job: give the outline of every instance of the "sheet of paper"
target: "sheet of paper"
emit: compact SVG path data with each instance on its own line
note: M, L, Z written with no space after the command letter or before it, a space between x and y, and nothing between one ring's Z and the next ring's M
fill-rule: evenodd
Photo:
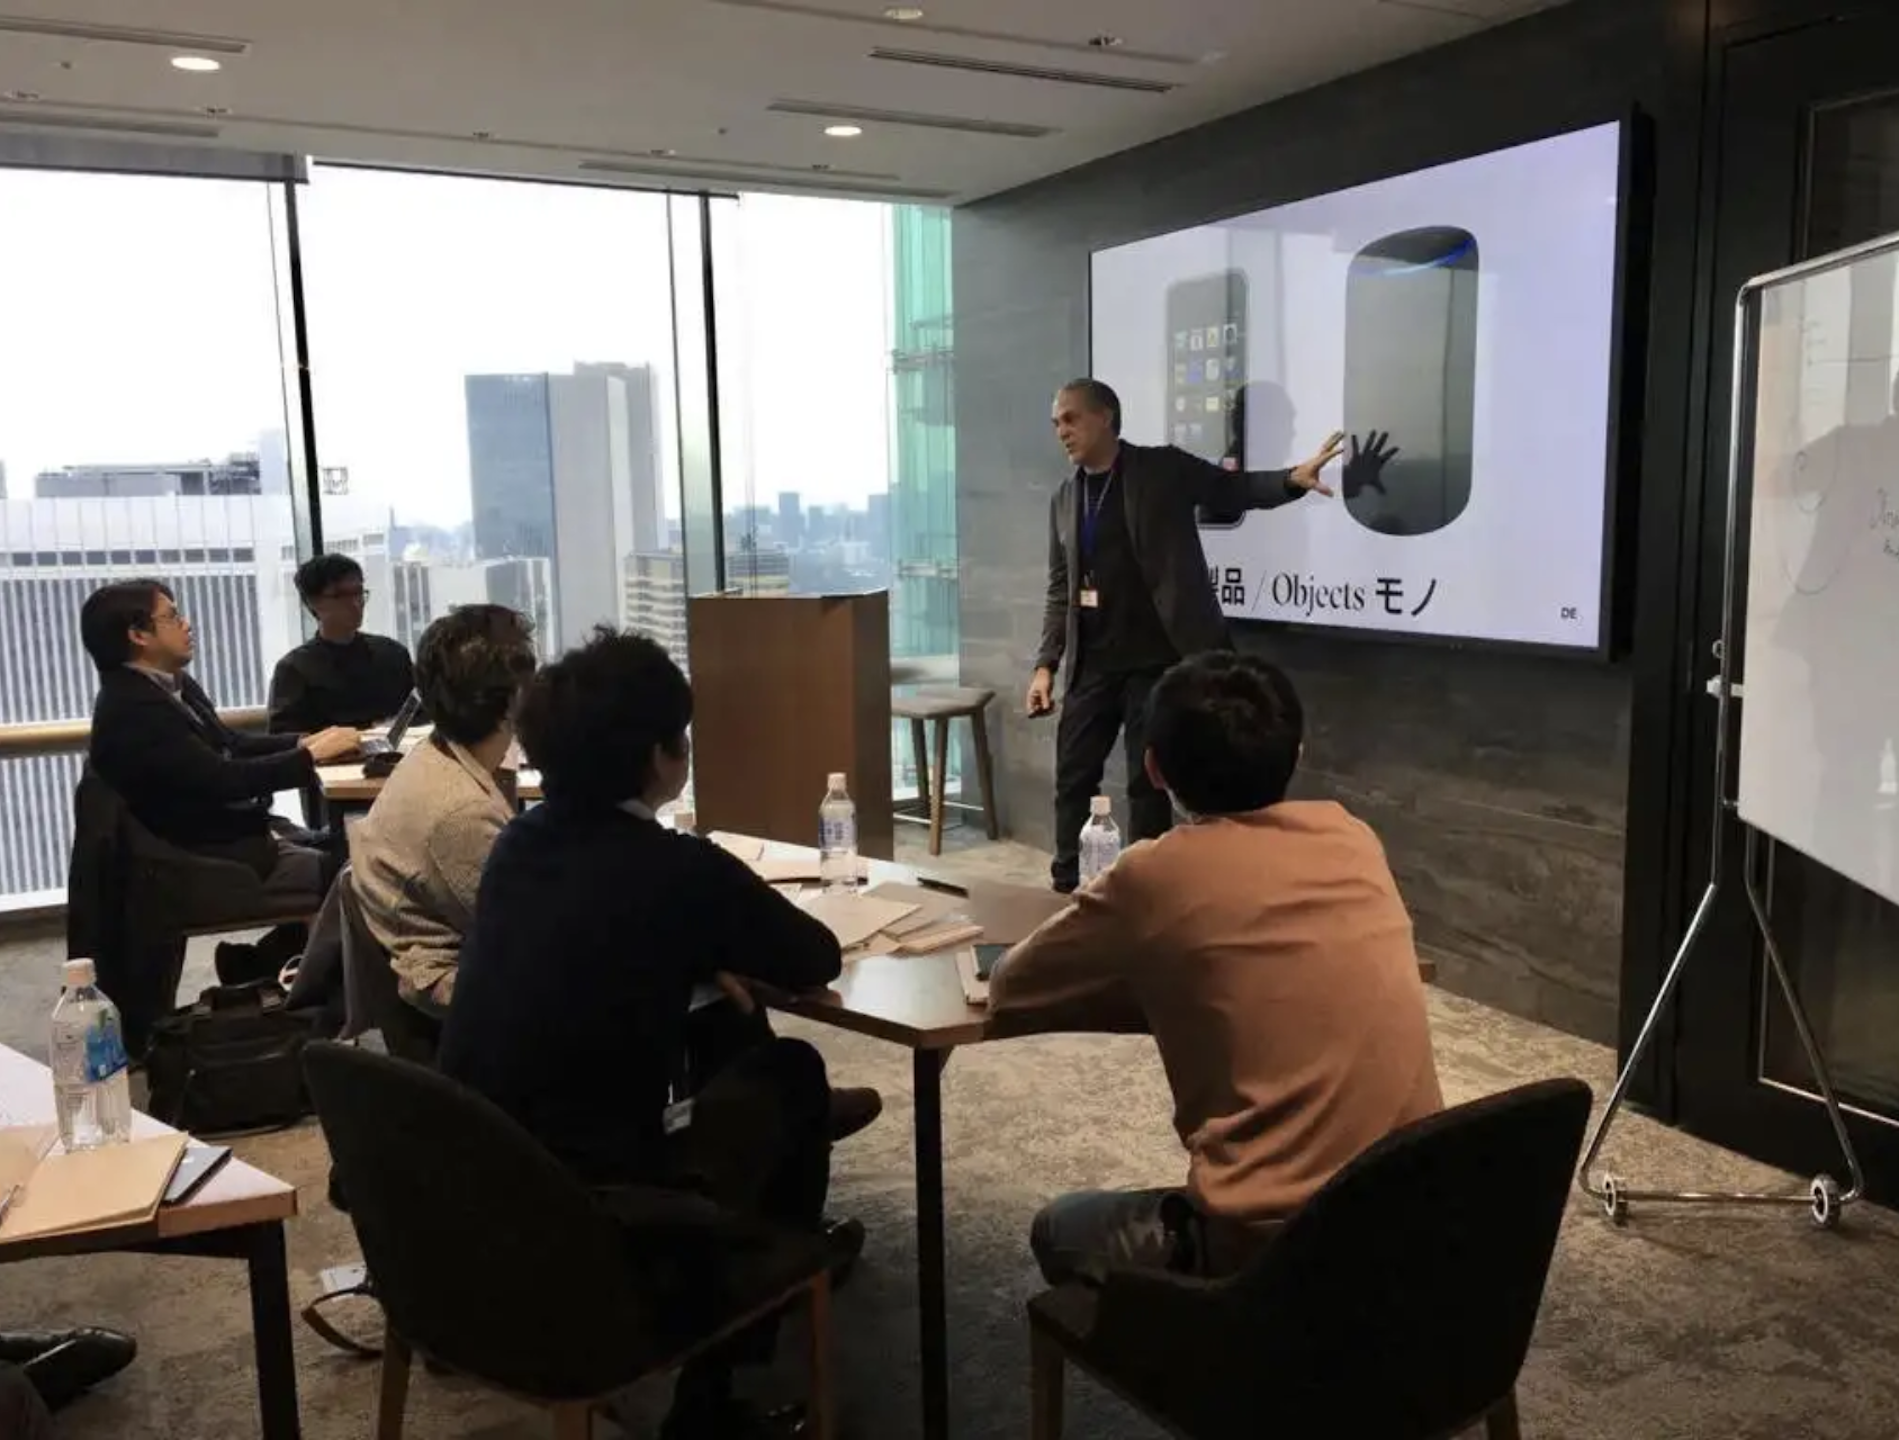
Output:
M765 842L750 837L735 835L725 832L716 832L708 837L712 842L741 860L754 866L764 857Z
M914 911L915 905L884 899L877 899L862 893L818 892L802 900L803 908L832 930L842 948L849 950L883 931L889 924L902 920Z
M963 897L920 886L893 882L885 882L866 891L867 897L910 904L914 907L909 915L884 927L884 933L893 940L903 939L914 933L936 925L963 905Z

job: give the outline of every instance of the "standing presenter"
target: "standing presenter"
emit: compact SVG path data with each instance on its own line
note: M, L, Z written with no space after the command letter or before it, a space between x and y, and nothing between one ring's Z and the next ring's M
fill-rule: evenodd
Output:
M1288 471L1247 472L1222 468L1173 446L1148 447L1121 441L1121 402L1108 384L1081 378L1061 388L1052 406L1053 429L1075 471L1058 488L1051 506L1048 582L1043 627L1026 705L1031 718L1053 713L1056 674L1066 664L1056 760L1054 889L1073 892L1079 878L1079 836L1118 734L1124 739L1132 840L1155 838L1171 825L1171 800L1149 780L1145 768L1145 710L1149 691L1164 671L1185 656L1229 646L1228 630L1206 564L1196 523L1196 508L1226 513L1275 507L1312 493L1331 495L1320 474L1341 453L1343 434L1333 434L1318 455Z

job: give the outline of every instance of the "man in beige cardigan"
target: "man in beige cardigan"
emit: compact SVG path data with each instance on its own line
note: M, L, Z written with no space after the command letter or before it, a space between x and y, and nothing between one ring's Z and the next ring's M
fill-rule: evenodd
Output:
M434 726L431 736L403 757L367 815L350 828L352 880L370 934L387 950L404 1000L438 1016L450 1005L463 937L470 931L482 872L496 839L514 816L498 776L514 740L513 714L518 693L536 671L531 623L515 611L498 605L468 605L434 621L417 644L416 686Z
M1145 764L1188 822L1137 846L1001 962L990 990L991 1033L1007 1036L1062 1030L1152 1032L1173 1093L1176 1128L1190 1158L1185 1188L1065 1195L1037 1216L1030 1243L1051 1284L1112 1264L1155 1266L1213 1276L1243 1266L1279 1222L1370 1143L1442 1107L1410 920L1377 837L1338 804L1285 799L1302 745L1304 714L1284 673L1255 658L1217 651L1176 664L1151 692Z

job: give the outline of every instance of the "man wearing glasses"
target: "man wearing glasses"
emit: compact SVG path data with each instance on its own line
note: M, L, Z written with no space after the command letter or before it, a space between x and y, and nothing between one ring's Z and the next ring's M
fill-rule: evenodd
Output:
M309 735L337 725L361 730L392 718L401 708L415 685L411 657L400 642L362 630L368 593L361 565L347 555L325 554L303 563L294 579L301 602L317 623L317 636L285 655L276 665L269 696L269 726L274 733Z
M361 748L356 730L333 726L305 736L240 734L225 726L206 692L186 672L195 655L192 630L169 588L156 580L111 583L94 592L81 608L81 638L101 677L91 725L89 760L94 774L117 794L143 828L175 847L243 865L256 873L269 899L308 900L313 912L340 866L340 858L325 836L287 829L272 817L274 795L299 789L314 777L316 766L346 759ZM226 984L272 975L303 947L303 926L284 926L253 946L219 946L218 977Z

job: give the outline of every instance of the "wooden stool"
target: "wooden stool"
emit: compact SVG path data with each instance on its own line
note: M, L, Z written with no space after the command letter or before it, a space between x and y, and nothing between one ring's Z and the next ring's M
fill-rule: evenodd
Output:
M990 689L955 687L922 687L912 694L892 696L892 716L910 720L920 799L928 815L930 827L930 855L940 855L941 847L947 774L949 724L953 719L966 718L970 721L987 835L992 841L1000 836L994 796L992 760L987 738L985 713L995 696ZM925 722L934 724L934 776L926 750Z

